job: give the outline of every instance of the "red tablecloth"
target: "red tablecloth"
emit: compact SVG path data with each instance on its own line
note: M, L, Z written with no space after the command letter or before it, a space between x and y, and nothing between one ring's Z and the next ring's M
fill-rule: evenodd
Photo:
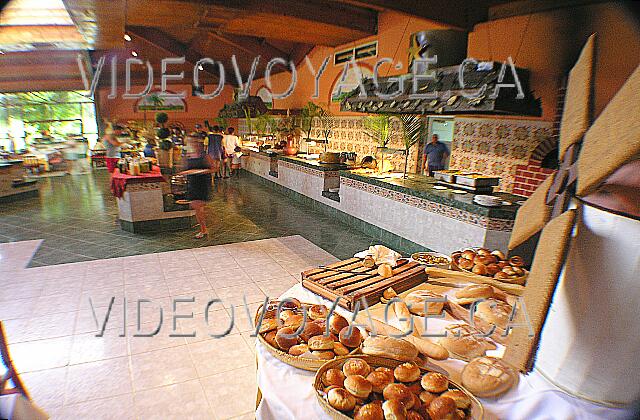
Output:
M122 197L126 188L127 184L136 183L143 183L162 182L166 181L162 175L158 166L154 166L151 172L141 174L136 176L125 174L121 174L117 168L113 171L111 178L111 190L114 196L118 198Z

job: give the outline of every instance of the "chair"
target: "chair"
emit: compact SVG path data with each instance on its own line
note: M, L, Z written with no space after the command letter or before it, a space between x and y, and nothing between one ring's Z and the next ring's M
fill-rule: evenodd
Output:
M0 321L0 353L2 364L6 371L0 378L0 395L20 394L28 400L31 400L17 372L14 367L8 351L8 345L2 321ZM11 384L13 388L8 388L9 384Z

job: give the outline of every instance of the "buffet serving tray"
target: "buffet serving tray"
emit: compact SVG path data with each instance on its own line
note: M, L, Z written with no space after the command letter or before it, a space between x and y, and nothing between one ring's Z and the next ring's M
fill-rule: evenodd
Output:
M440 171L434 171L433 173L433 177L437 180L439 180L450 183L454 183L456 176L459 172L460 171L454 170L444 170Z
M397 293L401 293L426 281L427 275L423 266L407 259L401 259L393 269L393 273L391 277L384 278L378 275L377 268L367 268L363 266L361 258L352 258L329 265L325 268L317 268L302 272L302 285L309 290L327 299L334 301L339 298L338 304L342 307L352 311L360 300L364 298L368 306L378 303L383 293L388 288L392 286ZM349 271L349 273L339 272L334 270Z
M480 174L474 174L475 176L471 176L472 174L467 174L467 175L458 173L460 174L456 174L455 180L456 184L474 187L486 187L495 186L499 185L500 181L500 177L478 176Z

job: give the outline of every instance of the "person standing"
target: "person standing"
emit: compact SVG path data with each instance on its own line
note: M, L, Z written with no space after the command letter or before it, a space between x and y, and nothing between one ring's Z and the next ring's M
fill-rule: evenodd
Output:
M212 171L208 154L205 154L202 140L194 136L195 137L187 137L187 149L189 152L187 160L187 170L179 173L187 178L187 196L189 200L189 205L195 212L196 219L199 224L199 231L195 236L196 239L200 239L209 234L206 222L205 205L209 198L210 192L212 185L211 175Z
M111 174L115 170L116 164L120 156L120 146L124 143L122 143L116 138L117 134L110 125L105 130L105 134L102 139L102 142L106 149L105 162L108 170Z
M240 142L238 137L234 133L234 128L228 126L227 133L224 137L224 143L225 154L224 161L223 174L224 178L229 178L232 172L232 164L233 156L236 150L236 148L240 147Z
M429 176L433 176L433 171L441 170L445 169L446 161L449 155L449 151L447 147L444 143L440 142L437 134L433 134L431 141L424 146L423 153L423 174L426 168Z
M221 133L219 126L214 126L207 136L207 147L206 152L207 156L211 169L212 173L216 174L216 177L220 177L221 167L221 163L224 158L224 154L223 137Z

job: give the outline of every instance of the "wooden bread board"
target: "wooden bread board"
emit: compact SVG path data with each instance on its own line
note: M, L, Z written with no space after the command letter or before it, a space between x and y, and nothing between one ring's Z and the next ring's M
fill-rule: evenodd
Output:
M427 267L426 272L430 278L439 279L444 278L456 281L464 281L479 284L488 284L513 295L518 296L523 296L525 286L503 282L492 278L475 274L432 267Z
M325 268L319 268L308 270L302 273L302 285L309 290L327 299L334 301L339 298L338 304L345 309L353 311L357 302L364 298L367 304L371 306L379 302L385 289L392 287L398 294L427 281L427 275L422 265L406 259L401 259L393 269L392 276L385 278L378 275L377 268L369 268L362 266L362 258L352 258L329 265ZM349 273L333 271L331 268L343 271L352 271Z

